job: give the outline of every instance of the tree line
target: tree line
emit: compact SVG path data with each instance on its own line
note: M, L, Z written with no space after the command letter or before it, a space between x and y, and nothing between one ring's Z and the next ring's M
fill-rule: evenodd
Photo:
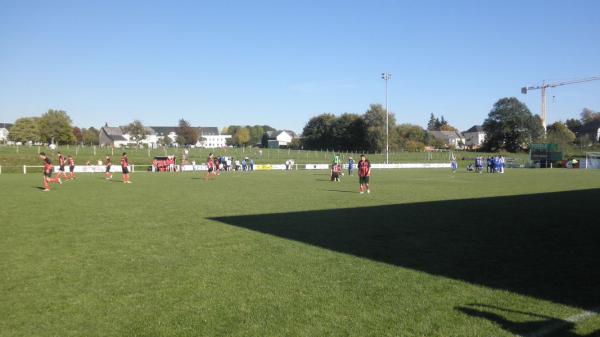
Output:
M9 140L24 143L30 142L35 143L78 144L99 145L99 130L93 127L87 128L73 127L71 119L66 111L50 109L40 117L25 117L17 119L9 132ZM268 125L259 125L249 126L231 125L222 130L223 134L231 134L230 145L239 146L253 146L259 144L267 146L268 142L268 137L266 133L275 129ZM198 128L191 125L189 121L181 118L175 131L177 136L174 140L166 135L158 140L160 145L170 146L174 143L182 146L196 144L201 136ZM136 119L123 127L123 131L129 134L131 140L139 144L150 134L149 128L144 125L142 121Z
M8 137L10 141L25 143L29 142L36 143L45 143L49 144L53 143L61 145L72 144L99 145L99 130L93 127L86 128L74 127L71 119L65 111L51 109L39 117L24 117L17 119L12 127L10 128ZM198 128L192 127L188 121L180 118L178 127L176 132L177 136L175 142L181 145L196 144L199 138L199 132ZM138 143L147 138L150 130L139 120L135 120L123 127L123 131L131 136L131 140ZM168 137L163 137L159 140L162 145L171 145L172 139Z
M237 146L253 146L260 145L267 148L269 138L267 132L276 131L276 129L268 125L256 125L252 126L248 125L244 126L238 125L230 125L222 129L222 134L228 134L232 136L232 138L228 140L228 145Z
M600 112L585 108L578 119L574 118L556 122L548 126L545 135L540 117L531 113L527 106L514 97L505 97L495 103L482 125L486 137L481 149L485 151L497 151L502 150L512 152L528 149L531 143L554 143L559 145L564 152L574 146L586 147L598 143L596 132L600 127ZM294 140L290 147L299 149L320 150L380 152L385 151L386 141L386 112L381 104L371 104L368 110L361 114L347 113L337 116L330 113L324 113L310 119L303 129L303 138ZM20 142L99 145L99 130L93 127L87 128L73 127L71 118L65 111L51 109L39 117L24 117L16 120L9 133L9 141ZM411 124L396 124L395 114L389 113L389 142L390 150L421 151L427 146L442 148L445 144L431 135L430 131L458 131L442 116L438 118L432 112L427 124L427 129ZM269 125L231 125L223 128L222 133L232 135L228 145L243 146L268 145L268 131L277 131ZM198 128L193 127L184 119L180 119L178 125L176 143L183 145L196 144L200 136ZM130 134L133 141L139 142L147 137L149 131L140 120L135 120L124 127L124 131ZM168 137L163 137L158 141L163 145L170 145L174 141Z
M9 131L9 140L22 143L31 142L36 143L40 142L45 143L68 144L82 144L97 145L99 141L99 130L93 127L85 128L73 127L71 119L65 111L51 109L39 117L24 117L17 119Z
M600 112L596 112L590 109L584 108L579 119L567 119L566 122L558 121L548 126L545 134L540 116L532 114L526 105L515 97L501 99L496 102L483 124L483 128L486 133L486 138L482 148L486 151L493 151L504 150L512 152L527 150L532 143L546 143L557 144L562 151L568 154L574 146L585 147L591 146L598 142L596 135L597 131L600 127Z
M313 117L308 121L303 130L303 136L301 144L303 148L312 150L327 149L337 151L349 151L382 152L386 146L386 109L380 104L371 104L368 110L363 114L345 113L339 116L330 113L326 113ZM425 129L420 126L406 123L397 125L395 115L391 112L388 117L389 139L390 150L422 151L427 146L442 147L443 143L429 134ZM429 131L438 130L457 130L449 124L443 116L439 119L432 113L428 127Z
M588 146L597 141L594 136L600 126L600 113L589 109L584 109L580 119L569 119L564 123L559 121L548 126L545 135L541 118L531 113L527 106L514 97L507 97L497 101L493 106L482 126L487 136L480 150L495 152L501 150L511 152L527 150L532 143L555 143L564 148L570 145L576 144ZM386 142L386 110L379 104L371 104L369 109L363 114L345 113L339 116L329 113L321 114L310 119L305 125L301 144L303 148L313 150L326 149L338 151L352 151L381 152L385 150ZM395 114L389 113L389 146L392 151L402 150L414 152L424 150L425 146L444 148L446 144L432 136L431 131L459 131L442 116L437 118L432 112L427 124L427 129L411 124L396 124Z

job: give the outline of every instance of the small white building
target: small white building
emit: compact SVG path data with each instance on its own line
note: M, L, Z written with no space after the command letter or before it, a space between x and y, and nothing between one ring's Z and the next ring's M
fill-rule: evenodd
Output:
M133 145L137 143L130 134L124 132L125 126L117 127L109 127L106 125L100 129L100 144L121 147L119 146ZM178 127L153 126L151 127L146 127L146 137L138 142L152 148L158 146L165 137L169 138L172 144L176 144ZM229 135L220 135L217 127L197 127L198 133L198 141L194 146L206 148L221 148L226 146L227 139L232 137Z
M159 137L153 128L149 127L145 127L145 130L146 134L144 138L138 142L147 146L151 148L156 148L158 144L159 138ZM132 138L129 134L125 133L124 134L124 135L130 142L135 143L135 140L132 140ZM125 127L121 127L122 129Z
M227 139L229 139L233 136L229 135L208 135L206 136L202 136L196 145L198 146L196 147L209 148L222 148L227 146Z
M457 131L427 131L430 135L444 143L447 146L452 146L456 148L462 148L465 143L465 138Z
M462 134L465 140L465 145L472 148L476 148L481 147L485 139L486 134L483 129L482 125L474 125L469 129L463 132Z
M281 130L277 131L267 131L268 141L268 148L278 148L284 146L289 146L293 139L297 137L293 131L289 130Z
M196 145L197 147L208 148L222 148L227 146L227 139L231 139L231 135L221 135L217 127L199 127L199 139Z
M166 137L170 138L170 143L176 143L177 137L177 131L178 127L152 126L149 128L153 129L157 138L157 142L162 140Z
M120 127L110 127L106 125L100 129L99 136L99 145L104 146L123 147L129 145L129 140L124 135Z

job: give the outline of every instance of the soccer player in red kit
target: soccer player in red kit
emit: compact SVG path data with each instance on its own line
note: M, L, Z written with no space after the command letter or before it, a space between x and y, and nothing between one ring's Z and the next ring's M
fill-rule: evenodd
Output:
M331 181L339 182L340 180L341 169L341 165L339 164L334 164L332 165L331 176Z
M369 186L369 180L371 173L371 165L369 161L366 157L365 155L361 155L361 159L358 163L358 169L360 188L360 194L362 194L366 191L368 193L370 193Z
M212 175L214 177L216 173L215 166L214 158L212 153L210 153L207 159L207 166L208 170L207 173L204 178L205 181L209 179Z
M59 168L57 175L57 178L60 178L62 174L66 179L67 177L65 173L65 159L61 152L58 152Z
M69 165L69 175L68 179L71 180L75 178L74 167L75 169L75 163L73 157L70 155L69 155L67 160L67 164Z
M128 158L126 152L123 152L121 159L122 175L123 182L127 184L130 184L131 182L129 179L129 169Z
M50 191L49 184L50 182L57 183L61 184L62 182L58 176L52 179L52 175L53 167L50 160L43 151L39 155L40 158L43 162L43 166L44 182L43 180L44 190L42 191Z
M112 179L111 167L112 165L111 158L110 156L106 156L105 161L105 168L106 166L105 174L106 180Z

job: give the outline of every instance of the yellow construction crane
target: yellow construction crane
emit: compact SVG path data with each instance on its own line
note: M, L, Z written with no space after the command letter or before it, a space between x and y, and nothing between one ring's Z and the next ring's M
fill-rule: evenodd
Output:
M554 83L550 83L542 82L542 85L537 86L521 87L521 94L527 94L529 90L541 90L541 116L544 132L546 132L547 110L546 89L566 85L579 83L600 80L600 76L591 77L573 80Z

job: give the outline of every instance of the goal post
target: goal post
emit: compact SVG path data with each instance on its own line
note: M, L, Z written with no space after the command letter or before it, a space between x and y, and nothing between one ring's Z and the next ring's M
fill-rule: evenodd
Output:
M587 152L586 155L585 169L600 169L600 152Z

